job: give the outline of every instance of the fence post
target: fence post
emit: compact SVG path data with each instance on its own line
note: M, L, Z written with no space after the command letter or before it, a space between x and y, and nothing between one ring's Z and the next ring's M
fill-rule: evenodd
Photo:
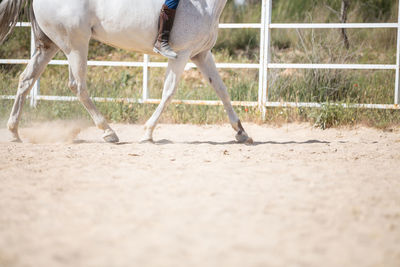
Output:
M148 84L149 76L148 78L149 71L148 67L149 63L149 56L148 54L144 54L144 58L143 73L143 94L142 99L144 104L146 102L149 96L148 89Z
M270 26L272 22L272 0L267 0L266 6L265 25L265 32L264 53L264 65L263 70L264 68L263 81L262 106L263 108L262 112L263 114L263 120L265 119L266 113L266 104L268 101L268 71L269 65L271 61L271 30Z
M40 93L40 77L35 83L30 93L30 105L32 108L36 108L37 104L37 97ZM31 26L31 38L30 49L31 59L34 55L36 50L36 47L33 29Z
M396 73L395 92L395 97L394 101L395 105L398 105L400 102L400 93L399 95L400 87L400 0L398 2L398 15L397 34L397 43L396 58L397 56L396 65Z
M264 70L265 64L264 60L265 56L265 39L266 19L265 21L266 13L266 1L268 0L262 0L261 15L260 39L260 54L259 81L258 102L259 111L260 110L264 115L262 102L263 96L264 76Z

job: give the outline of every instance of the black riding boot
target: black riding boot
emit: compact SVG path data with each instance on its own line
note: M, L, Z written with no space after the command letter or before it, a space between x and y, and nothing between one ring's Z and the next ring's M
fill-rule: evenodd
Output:
M159 21L159 30L157 40L154 46L153 51L171 59L175 59L177 58L177 54L173 51L169 44L169 40L170 34L173 24L176 11L175 9L171 9L169 8L165 5L163 5L160 16Z

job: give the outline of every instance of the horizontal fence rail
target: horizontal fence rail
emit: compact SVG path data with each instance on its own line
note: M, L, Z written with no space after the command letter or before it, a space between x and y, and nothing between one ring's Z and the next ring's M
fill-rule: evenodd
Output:
M398 23L272 23L272 0L262 0L261 13L261 23L225 23L219 24L219 29L256 29L260 31L260 59L258 63L217 63L217 68L222 69L257 69L259 73L258 101L232 101L233 106L252 107L259 107L262 111L263 117L265 117L267 107L280 107L295 108L300 107L319 108L325 105L320 103L290 102L270 102L268 96L268 74L270 69L329 69L352 70L392 70L396 72L394 104L336 104L348 108L389 109L399 109L400 96L399 92L400 82L400 4L399 6ZM271 29L387 29L389 28L397 29L396 65L384 64L306 64L298 63L294 64L286 63L271 63ZM153 99L149 97L149 68L167 68L167 62L151 62L149 55L144 55L143 61L139 62L111 61L88 61L88 66L129 67L134 67L143 68L143 80L142 99L130 98L123 98L91 97L95 102L114 102L148 104L156 104L160 103L160 99ZM62 96L48 96L40 95L40 81L37 81L29 96L31 106L36 106L37 101L78 101L78 97ZM179 104L221 106L222 101L206 100L173 100L172 103ZM0 59L0 64L27 64L30 59ZM68 65L68 61L64 60L53 60L48 64L53 65ZM31 33L31 55L33 55L35 46L32 30ZM31 27L30 23L23 22L16 25L20 27ZM6 99L10 100L15 99L15 96L2 95L0 99ZM192 63L187 63L185 70L197 67Z
M88 61L88 66L102 66L125 67L145 67L145 66L157 68L166 68L168 63L166 62L139 62L117 61ZM224 69L258 69L260 66L260 64L243 63L217 63L217 68ZM28 59L0 60L0 64L26 64L30 61ZM68 65L68 60L53 60L49 62L49 65ZM196 65L192 63L188 63L185 68L186 70L196 68Z

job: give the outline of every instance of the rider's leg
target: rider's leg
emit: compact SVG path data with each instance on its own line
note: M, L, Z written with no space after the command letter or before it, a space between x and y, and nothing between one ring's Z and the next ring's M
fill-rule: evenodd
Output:
M168 58L172 59L176 59L177 55L172 49L169 44L169 40L171 29L172 29L176 11L176 9L179 3L179 0L166 0L166 1L161 10L159 21L159 30L157 40L154 47L154 51Z
M179 2L179 0L166 0L165 3L165 4L168 8L176 10L178 6Z

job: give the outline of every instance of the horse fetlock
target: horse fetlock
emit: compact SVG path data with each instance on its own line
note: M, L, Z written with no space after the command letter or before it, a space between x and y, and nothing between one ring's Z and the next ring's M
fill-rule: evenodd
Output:
M111 129L107 122L103 117L98 117L100 118L95 118L94 120L96 127L102 130L111 130Z
M7 127L11 134L12 135L11 142L21 142L21 140L19 136L18 129L18 125L17 123L13 121L9 121L7 124Z
M148 121L144 126L144 128L146 132L150 131L152 133L155 127L155 125L152 125L154 124Z
M244 143L248 138L248 136L246 132L240 131L235 135L237 136L235 136L237 141L241 143Z
M11 117L7 123L7 127L9 131L13 132L17 132L18 130L18 125L17 121L13 118L12 119Z
M22 143L22 141L19 136L18 134L14 135L13 135L10 141L10 142L17 143Z
M151 134L146 133L142 138L141 137L140 143L152 143L154 142Z
M237 132L245 132L245 131L242 125L240 120L238 120L234 122L231 121L231 125L233 129Z
M140 143L152 143L153 141L153 133L154 127L152 127L145 125L145 133L142 138L141 137Z

